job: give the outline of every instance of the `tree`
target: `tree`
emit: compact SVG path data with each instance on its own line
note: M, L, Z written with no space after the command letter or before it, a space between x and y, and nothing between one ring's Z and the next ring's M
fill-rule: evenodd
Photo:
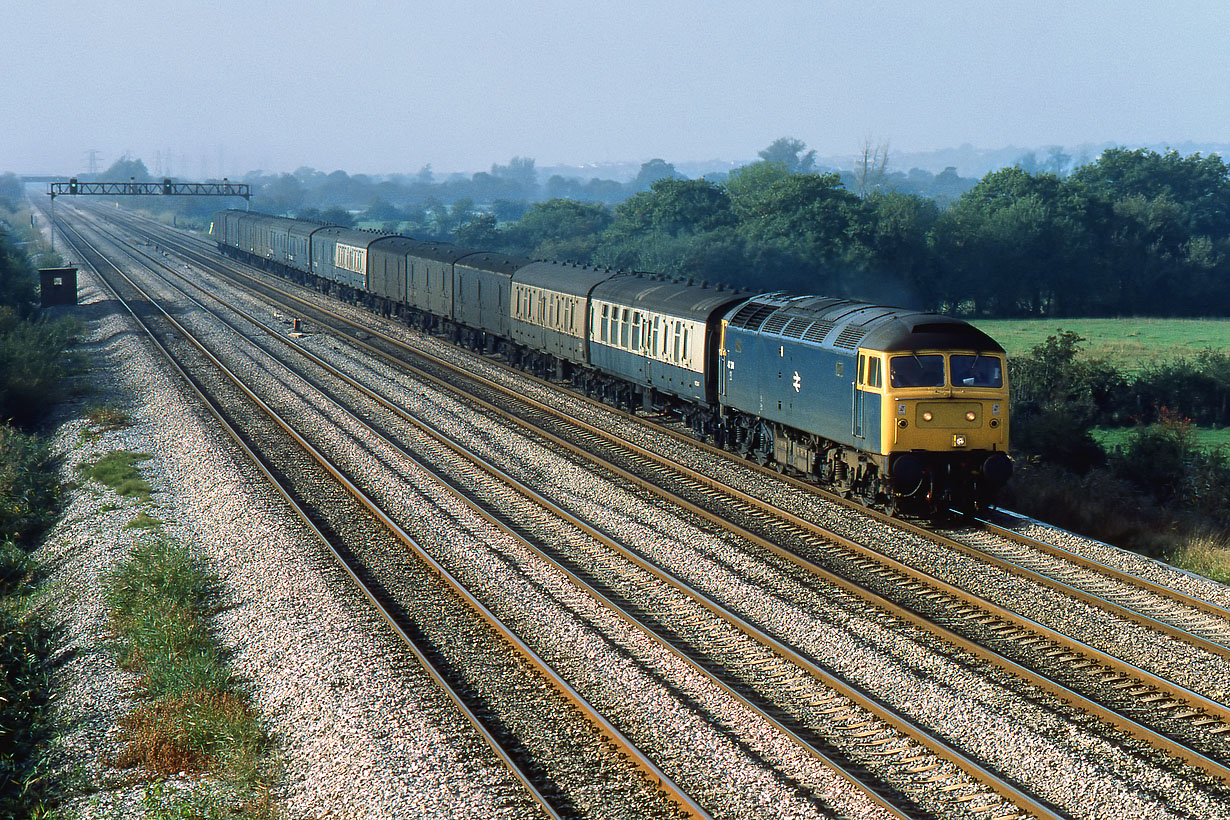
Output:
M735 211L741 216L745 215L748 208L774 184L789 175L790 171L783 162L764 160L742 166L731 171L723 185L731 199Z
M362 221L369 222L395 222L402 220L402 215L391 203L377 196L368 206L361 216Z
M663 179L678 179L684 176L678 172L673 165L661 159L655 158L643 164L637 176L633 181L631 186L634 192L646 191L657 181Z
M602 234L611 223L612 215L605 206L595 203L584 203L569 199L557 198L534 204L518 222L508 227L504 241L509 249L536 257L588 261Z
M137 182L151 182L151 177L143 161L139 159L132 159L126 152L122 158L113 163L106 171L93 177L98 180L127 182L131 179Z
M932 297L935 278L935 259L930 240L932 232L940 216L940 209L932 199L916 195L889 191L873 193L866 201L871 225L868 241L872 250L869 268L877 273L879 296L876 302L933 308L937 307ZM896 298L883 295L896 291Z
M843 187L837 174L795 174L781 179L749 202L747 220L742 227L757 241L779 244L793 249L803 257L818 262L835 260L844 255L852 240L865 225L864 214L860 201Z
M492 164L491 176L506 180L513 184L519 193L508 198L533 198L537 190L537 173L534 159L526 157L513 157L506 166Z
M6 173L0 176L0 203L8 203L9 208L16 208L17 204L24 196L24 191L23 186L19 178L14 173Z
M873 146L869 138L864 141L861 155L855 165L855 180L856 190L859 196L866 198L872 191L877 190L882 186L885 178L888 160L888 144L880 144Z
M503 240L494 215L485 213L475 215L470 221L457 228L454 238L455 242L459 245L479 250L492 250L497 248L502 244Z
M791 137L783 137L776 140L766 148L758 152L758 156L766 162L783 164L787 169L789 173L809 173L814 167L816 150L804 152L806 146L804 142Z
M663 178L653 183L650 191L638 193L616 207L614 231L650 231L672 235L703 232L725 227L732 227L735 221L729 196L722 187L703 179L694 180Z

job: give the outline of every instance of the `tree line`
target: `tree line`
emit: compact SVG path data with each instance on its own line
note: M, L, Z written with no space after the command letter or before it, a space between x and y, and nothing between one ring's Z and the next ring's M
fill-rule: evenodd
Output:
M377 178L300 169L293 174L248 176L257 209L349 226L356 225L538 258L564 259L762 290L788 290L856 298L974 317L1210 316L1230 313L1230 180L1221 156L1115 148L1073 168L1063 156L1023 156L1020 163L968 181L951 169L939 174L889 172L886 153L870 148L853 170L844 173L815 167L815 153L798 140L783 137L761 151L759 160L723 174L688 180L664 159L650 160L630 182L552 178L540 184L533 159L517 157L486 172L437 180L427 166L418 174ZM203 219L218 203L186 199L158 206ZM140 160L124 160L99 176L149 178Z
M932 198L878 187L857 196L834 173L792 172L784 163L766 160L739 168L723 181L663 179L612 208L560 199L536 203L516 222L501 222L492 214L478 214L455 231L456 241L535 256L558 256L562 252L580 261L721 282L756 289L781 289L852 297L970 316L999 317L1188 316L1225 314L1230 306L1230 182L1222 158L1114 148L1065 177L1013 167L990 173L944 208Z

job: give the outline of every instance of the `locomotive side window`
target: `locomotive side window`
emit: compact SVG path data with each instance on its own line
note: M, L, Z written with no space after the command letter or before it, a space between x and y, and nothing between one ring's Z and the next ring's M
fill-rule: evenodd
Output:
M937 354L918 355L917 354L893 356L890 361L890 383L892 387L941 387L945 385L944 356Z
M999 388L1003 386L1003 376L1001 363L997 356L968 355L957 354L950 357L953 387L982 387Z
M882 375L881 360L875 356L868 359L868 368L867 383L869 387L876 388L882 387Z

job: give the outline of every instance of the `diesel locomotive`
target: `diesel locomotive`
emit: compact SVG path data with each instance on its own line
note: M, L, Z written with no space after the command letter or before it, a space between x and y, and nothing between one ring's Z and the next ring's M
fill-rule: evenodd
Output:
M921 516L984 508L1010 476L1007 362L1002 347L971 325L951 317L834 298L776 293L756 294L599 267L537 260L239 210L223 210L214 216L209 231L222 252L478 350L502 355L511 364L548 378L567 380L585 393L625 407L675 411L697 435L761 463L800 474L869 505Z

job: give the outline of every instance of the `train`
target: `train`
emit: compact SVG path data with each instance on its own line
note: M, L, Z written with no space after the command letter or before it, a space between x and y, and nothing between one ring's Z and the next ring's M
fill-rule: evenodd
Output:
M208 231L221 252L473 349L502 357L510 364L548 379L567 381L585 394L628 409L675 413L697 437L781 471L802 475L833 491L896 514L934 517L956 511L967 514L987 507L1010 477L1008 379L1004 349L985 333L954 317L838 298L780 292L756 293L647 273L528 258L242 210L224 210L214 214Z

